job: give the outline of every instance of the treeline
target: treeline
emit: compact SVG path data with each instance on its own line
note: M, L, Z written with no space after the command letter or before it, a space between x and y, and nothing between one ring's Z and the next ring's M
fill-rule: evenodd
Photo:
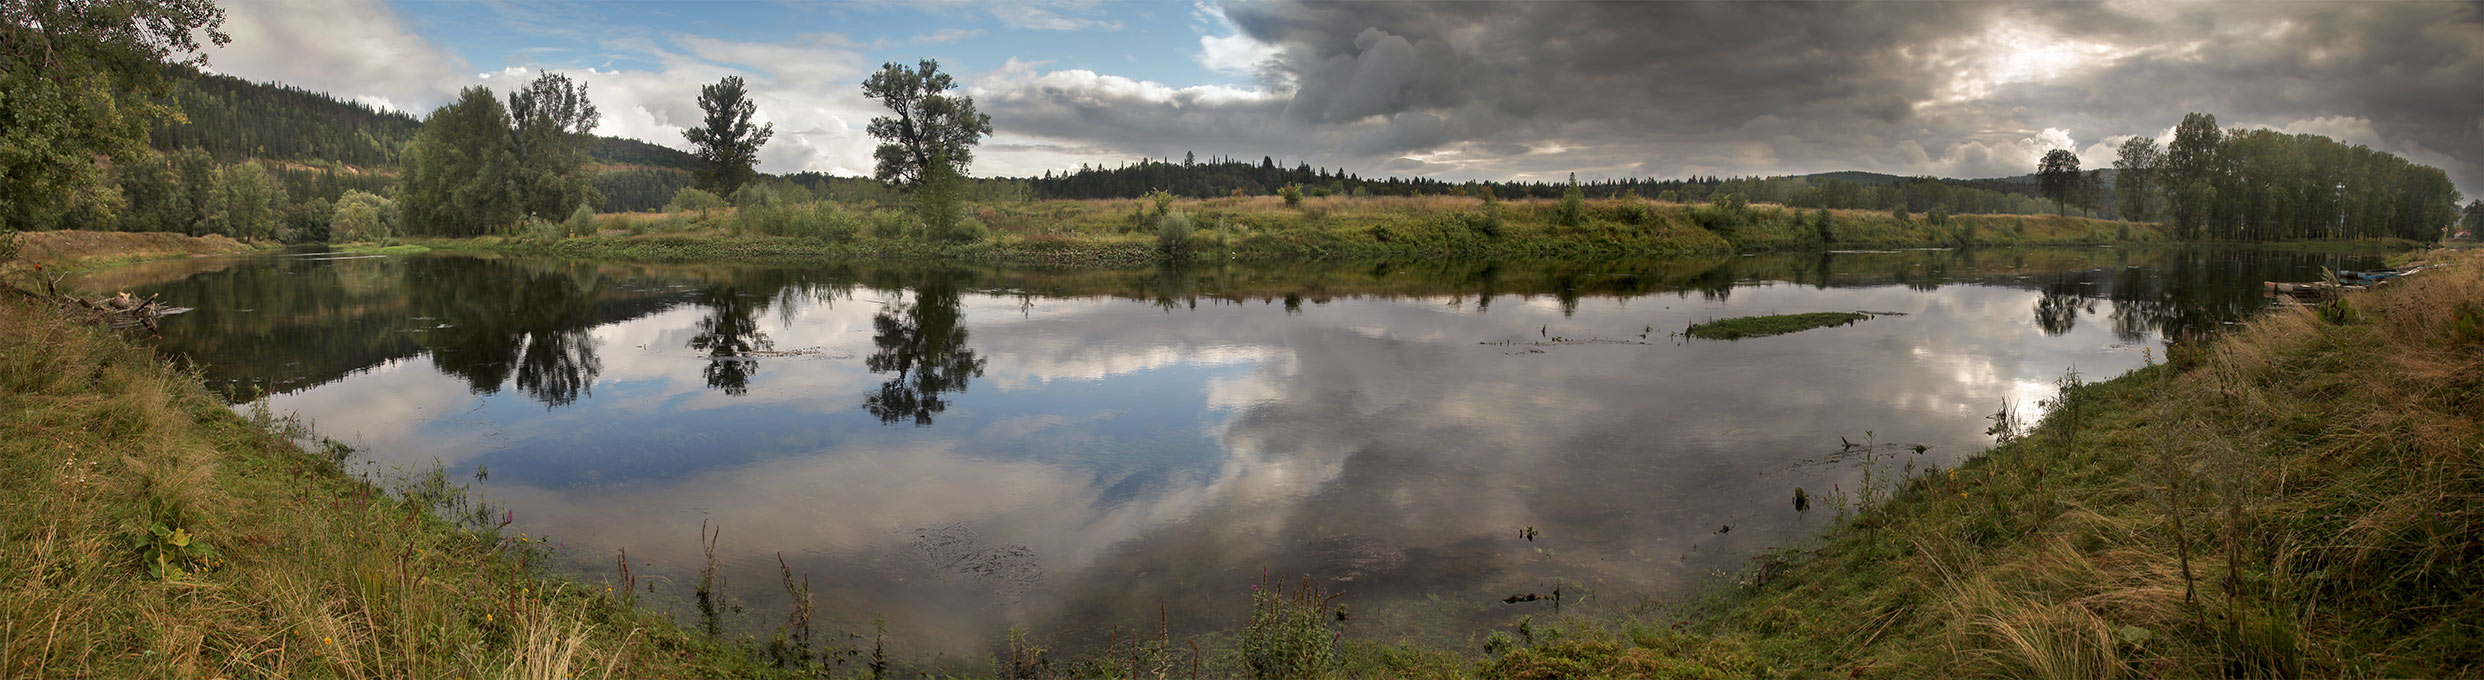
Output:
M152 143L157 150L203 149L224 163L254 158L284 160L326 160L364 167L395 165L400 149L420 127L418 119L402 113L378 110L361 103L340 100L326 94L273 83L254 83L229 76L203 73L187 66L167 65L165 75L172 88L171 102L187 121L162 120L153 130Z
M2257 129L2220 130L2213 115L2191 113L2177 126L2174 138L2161 149L2153 138L2133 138L2119 148L2114 194L2130 219L2158 219L2171 223L2177 238L2192 240L2258 241L2316 238L2369 238L2440 239L2459 218L2459 194L2443 171L2360 145L2350 146L2322 136Z
M1559 198L1571 185L1563 182L1450 182L1427 178L1365 178L1343 169L1316 168L1302 162L1288 168L1265 156L1257 164L1223 157L1203 162L1147 159L1112 167L1082 165L1078 170L1026 180L1036 197L1058 199L1132 199L1157 190L1197 198L1235 195L1274 195L1289 185L1309 196L1491 195L1497 198ZM1929 211L1938 206L1959 213L2031 214L2060 212L2060 203L2031 195L2032 188L2010 191L1974 186L1965 181L1920 177L1874 185L1822 176L1732 177L1697 176L1679 179L1632 178L1581 183L1579 187L1588 198L1642 197L1668 201L1701 202L1730 194L1749 202L1782 204L1804 208Z

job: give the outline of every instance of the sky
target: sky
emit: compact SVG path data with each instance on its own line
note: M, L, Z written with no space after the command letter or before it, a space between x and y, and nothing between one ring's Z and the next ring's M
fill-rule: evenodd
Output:
M1264 157L1379 176L1528 180L1795 174L1847 170L1960 178L2030 174L2046 150L2072 149L2087 169L2110 167L2116 145L2136 135L2167 141L2185 112L2214 113L2222 125L2320 134L2444 169L2467 197L2484 197L2484 0L2347 2L2128 0L2096 2L1740 2L1495 0L1355 2L1288 0L921 0L624 2L481 0L226 0L231 45L209 51L210 69L254 80L274 80L421 116L474 84L506 92L547 70L584 80L603 117L596 132L687 149L680 132L698 120L697 88L728 75L744 76L776 138L760 153L760 171L870 174L869 119L885 113L859 86L882 63L937 59L994 122L970 175L1021 176L1150 158Z

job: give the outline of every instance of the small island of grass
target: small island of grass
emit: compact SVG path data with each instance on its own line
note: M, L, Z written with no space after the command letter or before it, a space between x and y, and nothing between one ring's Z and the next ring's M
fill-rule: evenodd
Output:
M1684 332L1691 337L1714 340L1732 340L1779 335L1826 327L1846 325L1871 318L1872 314L1857 312L1814 312L1807 313L1736 317L1692 325Z

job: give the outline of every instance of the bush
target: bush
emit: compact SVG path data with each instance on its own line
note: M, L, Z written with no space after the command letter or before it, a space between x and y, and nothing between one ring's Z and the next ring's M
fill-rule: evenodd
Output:
M893 210L883 210L873 213L872 218L871 235L877 238L892 239L911 237L919 233L920 226L913 216L903 211Z
M1899 223L1904 224L1910 222L1910 215L1903 204L1892 208L1891 217Z
M572 236L587 235L593 235L597 230L597 226L594 209L587 205L581 204L570 216L566 225L567 233Z
M387 198L357 190L349 190L333 205L329 228L329 238L335 242L374 242L386 239L393 235L395 204Z
M1336 659L1335 641L1340 636L1332 628L1333 621L1343 619L1343 606L1332 608L1331 603L1340 595L1329 593L1306 577L1300 589L1288 594L1280 583L1267 579L1254 587L1252 617L1240 636L1240 650L1250 677L1265 679L1320 678Z
M1571 173L1569 182L1555 211L1555 222L1561 226L1574 228L1580 226L1584 215L1583 192L1575 180L1575 173Z
M704 212L726 207L724 200L712 193L693 187L685 187L677 192L664 208L666 212Z
M1186 214L1174 210L1165 214L1157 219L1157 235L1159 248L1167 256L1176 259L1184 259L1188 253L1187 245L1194 228L1192 221Z
M1834 243L1835 239L1832 224L1832 215L1826 208L1816 209L1812 216L1812 226L1818 240L1823 244Z
M1949 210L1945 203L1934 206L1927 214L1927 221L1936 226L1945 226L1950 216Z
M1284 200L1288 207L1298 207L1303 197L1303 192L1297 185L1290 183L1280 188L1278 193Z
M1162 218L1170 214L1172 205L1176 197L1171 193L1161 190L1152 190L1143 196L1153 205L1155 217Z

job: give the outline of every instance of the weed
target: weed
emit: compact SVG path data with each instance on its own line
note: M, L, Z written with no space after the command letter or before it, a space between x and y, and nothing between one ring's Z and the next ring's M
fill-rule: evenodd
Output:
M1239 636L1240 651L1250 677L1266 679L1320 678L1336 662L1337 641L1343 632L1334 628L1337 609L1332 605L1343 593L1331 593L1306 575L1297 588L1288 591L1283 583L1267 577L1253 586L1251 619Z

